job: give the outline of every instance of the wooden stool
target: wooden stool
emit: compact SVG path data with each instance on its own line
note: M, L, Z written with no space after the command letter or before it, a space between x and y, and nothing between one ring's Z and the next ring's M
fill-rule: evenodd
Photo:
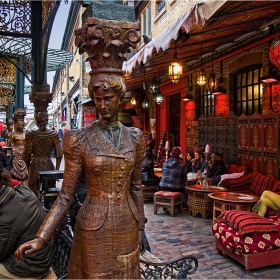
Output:
M147 196L147 198L152 198L154 197L154 193L155 193L159 190L159 186L157 185L142 185L143 194L144 200Z
M159 191L154 194L154 214L157 214L158 207L163 207L168 209L171 216L173 217L174 215L175 206L179 207L179 210L181 214L183 210L183 196L181 192L175 192L163 191Z

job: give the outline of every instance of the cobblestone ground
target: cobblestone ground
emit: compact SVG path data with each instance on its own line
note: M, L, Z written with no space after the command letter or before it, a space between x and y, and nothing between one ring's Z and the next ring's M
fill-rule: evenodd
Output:
M195 218L187 214L186 208L182 214L178 212L172 217L160 207L158 210L158 215L154 215L153 201L145 199L145 214L148 220L146 224L146 232L153 254L162 260L167 261L178 256L192 255L196 256L199 262L198 271L194 274L190 276L193 280L196 279L280 279L280 265L273 266L259 269L252 270L251 274L246 274L243 266L226 255L217 255L215 247L215 238L212 232L212 218L204 219L198 214Z

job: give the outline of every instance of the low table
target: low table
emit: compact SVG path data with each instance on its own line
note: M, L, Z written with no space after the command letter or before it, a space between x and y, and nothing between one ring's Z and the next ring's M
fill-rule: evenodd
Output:
M213 213L213 200L207 196L209 193L225 191L227 191L227 189L223 187L212 186L210 185L208 189L203 189L201 185L195 184L197 185L190 185L186 187L186 188L188 195L188 214L192 214L193 218L194 217L199 213L201 214L203 218L206 218Z
M250 211L251 205L256 203L259 199L259 197L257 196L244 194L240 193L226 192L221 192L217 193L212 193L208 194L209 198L213 199L214 203L213 208L213 224L214 224L218 221L217 217L222 213L225 211L230 210L235 210Z

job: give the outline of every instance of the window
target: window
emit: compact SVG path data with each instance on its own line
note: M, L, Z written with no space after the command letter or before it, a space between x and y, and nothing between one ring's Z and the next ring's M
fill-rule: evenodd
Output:
M165 0L157 0L156 2L158 9L158 13L159 13L164 9L165 5Z
M208 90L207 90L205 86L201 86L200 88L201 92L200 97L200 103L201 113L206 117L208 117L212 112L214 115L215 109L215 99L213 94Z
M149 4L140 16L139 20L140 22L140 35L141 39L140 43L141 45L143 44L143 40L142 35L145 35L150 36L151 34L151 5Z
M243 113L246 115L251 115L256 112L261 113L262 111L262 85L260 81L260 77L262 76L262 69L261 65L257 65L252 67L246 68L238 72L234 77L235 85L234 87L235 91L234 96L235 100L234 104L235 104L234 112L239 116Z

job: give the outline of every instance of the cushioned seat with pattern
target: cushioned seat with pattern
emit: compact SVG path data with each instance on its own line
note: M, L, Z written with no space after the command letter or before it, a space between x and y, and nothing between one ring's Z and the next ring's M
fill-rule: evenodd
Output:
M167 208L168 209L171 216L174 216L174 212L176 206L177 208L178 206L180 213L182 213L183 207L183 194L180 192L179 192L159 191L154 194L154 214L157 214L158 208L159 207Z
M251 269L263 267L271 265L280 264L280 216L273 216L265 218L251 212L231 210L223 213L219 216L220 222L213 225L213 233L216 238L216 247L218 255L223 253L235 259L245 266L246 272L249 273Z

